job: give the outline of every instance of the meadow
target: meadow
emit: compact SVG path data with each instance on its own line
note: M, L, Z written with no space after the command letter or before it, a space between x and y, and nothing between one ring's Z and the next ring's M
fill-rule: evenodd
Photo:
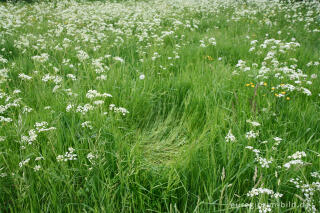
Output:
M320 1L213 0L90 1L63 1L44 2L0 2L0 212L204 212L318 212L320 208Z

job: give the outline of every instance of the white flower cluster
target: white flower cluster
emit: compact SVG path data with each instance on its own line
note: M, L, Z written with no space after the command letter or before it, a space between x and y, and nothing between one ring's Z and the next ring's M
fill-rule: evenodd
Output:
M257 154L256 153L256 157L255 160L259 163L262 168L269 168L269 165L273 162L273 158L270 158L269 160L260 156Z
M94 106L93 106L90 104L86 104L82 106L80 105L77 106L76 112L78 112L84 115L88 112L94 110ZM67 107L67 111L71 109L71 108L69 107L73 105L68 105Z
M23 106L22 112L24 113L28 113L32 111L33 109L27 106L25 106L24 108Z
M35 126L35 127L38 132L38 133L46 131L54 130L57 128L53 127L47 127L48 125L48 123L44 121L42 122L36 122L34 126Z
M4 122L8 123L13 121L12 120L11 118L7 118L2 116L0 116L0 123Z
M93 100L92 105L91 103L87 103L83 105L79 105L77 106L74 104L69 103L66 108L67 113L68 112L73 111L81 113L83 115L84 115L90 111L92 111L98 107L98 106L102 106L105 102L104 100ZM94 90L89 90L86 94L86 98L91 99L99 98L103 98L112 97L112 95L108 93L99 93L98 91Z
M0 175L0 177L6 177L7 175L7 173L3 172L1 172ZM1 171L3 168L0 169L0 170Z
M8 62L7 58L6 60L1 54L0 56L0 63L3 63L4 64Z
M306 157L306 153L303 151L297 151L297 152L290 156L287 157L290 159L294 159L284 164L284 166L287 170L288 169L293 165L306 165L306 163L300 159L303 157Z
M40 165L36 165L34 168L34 171L38 171L42 168L41 167Z
M21 142L24 143L31 145L32 143L36 141L38 134L36 133L39 133L47 131L55 130L57 128L53 127L48 127L48 123L44 121L42 122L36 122L34 126L36 128L34 129L29 130L28 134L26 137L25 135L21 136ZM23 146L22 148L24 148Z
M315 202L316 202L314 199L316 191L318 194L320 191L320 183L319 181L313 182L310 184L306 184L299 178L292 178L291 177L290 182L294 184L297 189L300 189L304 197L304 207L308 213L309 212L315 213L319 211L316 209Z
M69 96L77 97L79 95L77 93L71 92L73 91L69 88L67 89L62 90L65 92L67 92L65 93Z
M27 75L23 73L21 73L17 76L21 79L24 80L31 80L32 78L32 77Z
M67 74L68 75L66 75L68 79L69 77L72 81L76 81L77 79L75 75L71 74Z
M58 162L64 161L64 162L68 161L77 160L77 154L74 153L75 149L74 149L71 147L68 148L68 152L67 152L63 155L58 155L56 158Z
M46 62L49 58L49 54L45 53L42 54L38 56L34 56L30 58L34 59L32 60L42 63Z
M306 157L306 153L303 151L297 151L297 152L290 156L287 157L290 159L301 159L302 157Z
M206 36L206 38L199 41L200 43L200 47L204 47L203 48L208 46L209 45L216 46L216 39L214 37L208 38Z
M91 124L91 121L86 121L81 124L82 128L94 129L93 128Z
M113 104L110 104L109 106L109 110L114 112L117 113L122 113L120 114L125 115L129 113L130 112L126 109L122 107L117 107Z
M271 157L269 160L260 156L260 150L256 149L255 149L251 146L246 146L245 148L253 151L254 152L256 157L255 156L255 161L259 163L262 168L267 168L271 167L269 165L273 162L273 158Z
M235 136L232 134L231 129L228 131L228 133L225 138L225 141L228 142L235 142L236 140Z
M103 94L100 93L95 90L89 90L86 95L86 96L88 99L92 99L97 97L101 97L105 98L108 97L112 97L112 95L107 93L103 93Z
M64 79L60 76L56 75L45 74L42 78L42 81L45 82L52 81L56 84L58 84L62 82L63 80Z
M10 71L6 68L2 68L1 70L0 68L0 84L1 84L7 81L8 77L8 72Z
M248 140L249 139L255 138L259 136L259 132L258 131L254 132L252 129L251 131L247 132L245 136Z
M89 154L88 152L87 158L88 160L92 160L96 158L97 158L97 156L90 152Z
M208 41L211 45L216 46L216 39L213 37L212 37L208 39Z
M120 63L124 63L125 62L124 59L118 56L117 56L113 58L115 61L119 61Z
M27 158L27 159L20 162L19 165L20 168L27 164L30 160L30 158Z
M0 105L0 114L5 114L6 114L7 110L8 110L11 108L16 108L20 107L21 98L14 98L16 94L19 94L19 90L14 90L12 95L10 95L4 92L0 89L0 101L1 99L4 101L3 105ZM7 123L12 122L12 119L7 117L2 116L0 115L0 124L1 122L5 122Z
M99 75L101 76L97 76L96 79L99 80L106 80L107 78L107 76L105 75Z
M91 152L87 154L87 158L91 164L94 164L92 165L96 164L96 160L98 159L98 155ZM91 169L93 168L89 168L89 170Z
M282 140L283 139L279 137L275 137L273 138L275 142L273 146L272 145L272 150L277 150L277 148L281 142Z
M24 143L26 143L30 145L35 141L36 141L38 135L37 135L35 130L34 129L30 129L32 130L29 130L28 134L30 135L26 136L21 136L21 141Z
M266 203L259 203L258 206L259 213L263 213L272 212L271 205Z
M248 197L260 196L258 195L265 194L269 195L273 198L280 198L284 195L283 194L276 192L276 194L273 190L266 188L252 188L251 191L250 190L247 194Z
M103 73L110 69L107 65L103 64L104 57L99 57L101 58L93 59L92 60L92 64L95 69L95 71L98 75L99 74ZM105 58L108 58L108 56L105 56ZM102 75L103 76L102 74L100 77L100 79Z
M77 54L77 56L80 61L84 61L88 59L89 59L89 55L84 51L83 50L79 50Z
M256 121L246 120L246 122L251 124L252 126L256 127L262 125L260 123Z
M19 163L19 167L21 168L29 163L31 159L30 158L26 158L28 159L22 161ZM33 168L35 172L39 171L41 168L41 166L39 165L37 165ZM41 157L37 157L36 156L35 161L43 160L45 158Z
M313 172L312 171L311 176L315 178L320 179L320 173L318 172Z

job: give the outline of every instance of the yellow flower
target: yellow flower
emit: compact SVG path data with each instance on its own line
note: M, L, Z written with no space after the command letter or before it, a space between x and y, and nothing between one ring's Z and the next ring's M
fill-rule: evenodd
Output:
M283 92L280 93L284 95L287 93L283 91Z
M278 97L279 96L277 93L274 95Z
M265 82L262 84L265 86L267 86L267 83Z
M273 88L272 86L272 90L275 90L274 86Z
M210 56L207 56L207 58L210 62L211 61L214 59Z
M247 84L244 85L247 86L247 87L251 85L247 83Z
M253 83L251 86L252 88L256 86L254 85Z
M290 97L285 98L288 100L290 100Z

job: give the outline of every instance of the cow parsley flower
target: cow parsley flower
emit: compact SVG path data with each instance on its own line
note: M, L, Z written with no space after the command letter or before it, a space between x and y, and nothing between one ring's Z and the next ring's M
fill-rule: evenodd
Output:
M83 50L79 50L77 54L77 56L80 61L84 61L88 59L89 59L89 55L84 51Z
M266 203L259 203L258 206L259 213L263 213L272 212L271 205Z
M36 165L34 168L34 171L38 171L42 168L41 167L40 165Z
M117 56L113 58L115 61L119 61L120 63L124 63L125 62L124 59L123 59L120 57Z
M253 126L256 127L261 125L259 122L248 120L245 121L249 123Z
M94 129L93 128L91 124L91 121L85 121L87 122L84 122L81 124L82 128Z
M20 162L19 165L20 168L27 164L30 160L30 158L28 158L25 160Z
M247 194L248 197L252 197L257 196L262 194L266 194L272 196L270 197L279 198L283 196L284 195L280 193L276 193L272 190L267 188L252 188Z
M32 78L32 77L27 75L23 73L21 73L17 76L21 79L24 80L31 80Z
M256 138L259 134L259 132L255 132L251 130L252 131L247 132L245 137L248 139Z
M64 161L68 161L77 160L77 154L74 153L75 149L74 149L71 147L68 148L68 152L67 152L63 155L58 155L56 159L57 159L58 162Z
M234 135L232 134L231 129L228 131L228 133L225 138L226 142L232 142L236 141L236 139Z
M284 164L284 166L287 170L288 169L293 165L301 165L301 166L305 165L305 162L301 161L303 160L298 159L296 160L292 160Z

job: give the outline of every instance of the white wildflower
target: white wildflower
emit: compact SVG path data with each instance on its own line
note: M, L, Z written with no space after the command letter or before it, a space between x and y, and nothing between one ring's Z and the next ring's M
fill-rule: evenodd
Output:
M250 131L246 133L246 137L247 139L256 138L259 134L259 132L255 132L251 130L252 131Z
M253 126L256 127L256 126L260 126L261 124L259 122L248 120L245 121L249 123Z
M19 165L20 168L27 164L30 160L30 158L28 158L25 160L20 162Z
M228 133L225 138L226 142L232 142L236 141L236 139L234 135L232 134L231 129L228 131Z
M139 77L140 81L141 80L145 79L145 75L143 74L142 73Z
M21 73L17 76L21 79L24 80L31 80L32 78L32 77L27 75L23 73Z
M84 122L81 124L82 128L94 129L93 128L91 124L91 121L85 121L87 122Z
M40 165L36 165L34 168L34 171L38 171L42 168L41 167Z

